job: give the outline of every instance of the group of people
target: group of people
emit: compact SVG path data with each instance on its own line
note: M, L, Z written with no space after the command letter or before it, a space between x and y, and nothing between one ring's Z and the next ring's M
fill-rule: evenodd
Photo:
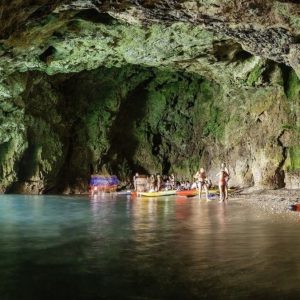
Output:
M220 198L220 202L223 202L228 200L228 183L230 176L229 170L224 162L223 164L222 162L220 171L218 172L216 176L218 177L218 183ZM201 198L202 191L204 191L206 196L206 199L209 200L208 195L208 189L209 189L211 185L211 181L208 177L206 172L204 168L200 168L200 169L194 176L198 183L199 194Z
M157 175L152 174L152 175L146 177L144 176L140 176L139 173L136 173L133 178L134 190L138 192L138 186L142 184L143 188L149 191L159 191L163 189L166 190L171 190L176 189L176 184L175 177L173 173L169 176L157 174Z
M206 172L204 168L200 168L193 177L195 181L191 184L188 180L182 181L176 181L175 176L173 173L169 176L160 174L147 176L140 176L137 172L133 178L133 182L135 191L139 191L139 187L142 186L143 189L150 191L171 190L179 189L180 190L198 189L200 197L204 191L207 200L209 200L209 196L208 191L212 184L212 181L208 177ZM218 183L220 195L220 201L223 202L228 200L228 183L230 176L229 171L225 163L221 163L221 168L217 175L218 179Z

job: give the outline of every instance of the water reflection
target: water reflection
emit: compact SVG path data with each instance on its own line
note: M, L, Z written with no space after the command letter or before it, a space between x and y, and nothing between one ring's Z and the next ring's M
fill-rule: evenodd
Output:
M7 299L175 299L245 299L256 298L289 299L298 297L300 273L300 253L299 223L290 221L248 209L236 202L224 205L214 201L207 202L196 198L188 198L172 196L164 198L133 198L125 196L103 196L90 198L84 197L29 196L0 196L0 299Z

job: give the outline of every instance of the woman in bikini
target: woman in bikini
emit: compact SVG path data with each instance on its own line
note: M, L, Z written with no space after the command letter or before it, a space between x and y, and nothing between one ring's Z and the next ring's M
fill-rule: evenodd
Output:
M220 196L220 202L225 202L223 201L228 200L228 195L227 184L229 176L229 174L223 169L225 168L221 168L220 172L216 175L219 177L219 183L218 181Z
M228 200L228 182L230 178L230 175L229 170L226 165L226 163L222 163L221 166L221 170L226 171L224 172L228 175L225 176L226 185L225 183L225 200Z

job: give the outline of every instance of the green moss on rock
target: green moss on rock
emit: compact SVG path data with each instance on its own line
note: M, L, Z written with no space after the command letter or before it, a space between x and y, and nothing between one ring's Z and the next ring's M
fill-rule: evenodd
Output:
M237 89L208 80L198 75L129 65L121 68L100 68L96 70L67 76L63 75L51 77L36 73L32 73L28 76L27 89L19 95L18 103L23 103L22 108L14 101L5 100L10 106L5 105L1 116L9 130L9 138L5 134L4 126L0 128L2 143L13 141L8 150L3 146L2 156L3 178L7 179L3 185L3 191L17 180L19 186L14 191L39 192L51 191L78 192L86 190L90 174L96 172L114 173L125 180L136 171L143 173L164 173L175 172L179 178L189 178L201 165L211 170L213 177L221 161L229 161L236 171L235 177L244 182L271 186L276 184L274 174L282 159L282 147L278 142L284 123L295 127L295 119L287 119L292 104L297 105L297 93L294 93L295 101L287 101L282 86L276 83L267 87L259 85ZM260 61L254 61L250 69ZM283 141L289 146L291 141ZM249 157L256 157L252 162Z
M251 71L248 76L246 82L249 86L255 86L259 80L264 70L263 66L261 64L257 64Z
M290 172L296 171L300 171L300 146L292 146L294 147L290 147L288 151L288 158L286 166L287 171L292 171Z
M300 81L296 73L292 70L290 70L287 80L287 84L286 82L287 87L286 92L288 99L292 100L299 99L300 91Z

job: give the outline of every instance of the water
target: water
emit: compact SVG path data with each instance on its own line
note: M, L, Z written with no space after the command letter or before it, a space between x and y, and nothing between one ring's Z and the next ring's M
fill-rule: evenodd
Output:
M97 299L294 299L299 299L300 287L300 224L297 218L291 219L283 215L277 217L246 208L238 202L232 202L227 205L220 204L215 201L206 202L201 200L171 197L159 199L130 199L125 196L90 199L85 197L36 196L0 196L0 300Z

